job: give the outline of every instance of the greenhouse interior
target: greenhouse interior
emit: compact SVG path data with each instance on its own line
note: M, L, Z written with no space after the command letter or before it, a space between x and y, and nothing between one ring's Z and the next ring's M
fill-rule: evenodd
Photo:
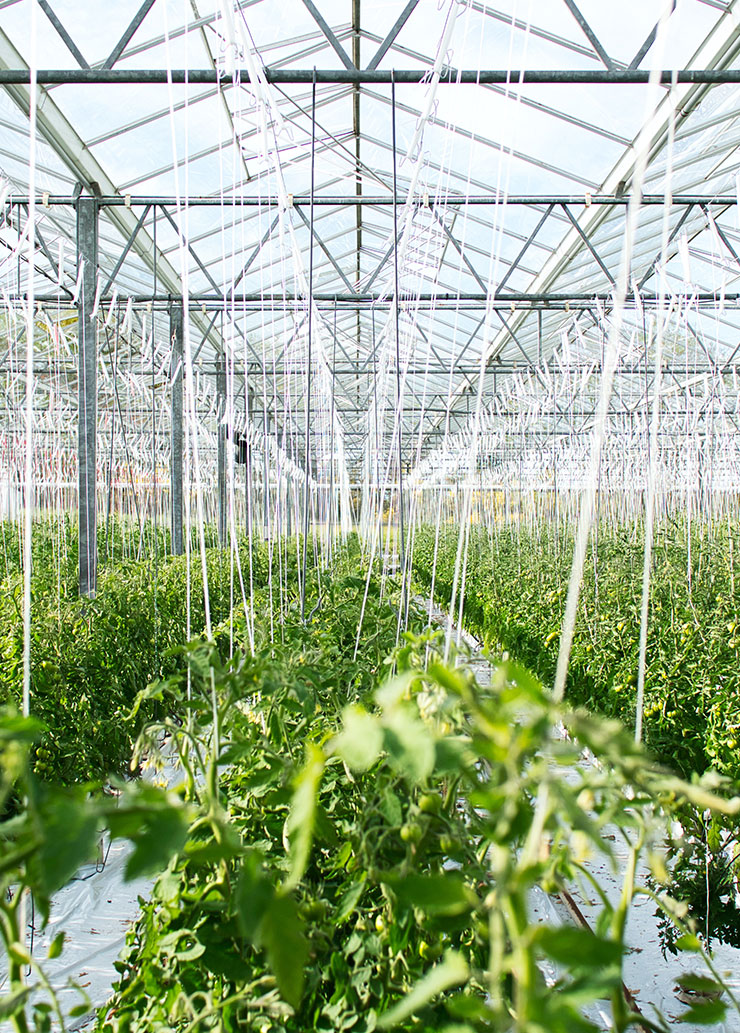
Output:
M115 1033L374 1033L600 1033L740 1030L740 565L740 176L740 0L117 0L0 0L0 1031Z

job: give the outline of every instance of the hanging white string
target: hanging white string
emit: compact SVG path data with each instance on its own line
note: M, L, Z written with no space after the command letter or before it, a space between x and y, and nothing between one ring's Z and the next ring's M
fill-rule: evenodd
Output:
M614 377L620 351L622 318L629 280L635 236L641 205L641 194L652 140L653 120L657 111L660 88L658 71L659 57L655 57L655 65L650 74L646 117L635 145L635 162L626 217L625 232L615 292L612 318L605 351L600 395L594 428L589 477L582 499L567 595L553 691L554 700L561 700L564 694L588 541L595 514L597 478L607 430L608 412ZM662 56L668 19L672 11L672 3L664 4L656 35L655 54Z
M28 716L30 711L31 678L30 673L31 649L31 586L32 564L32 526L34 499L33 465L34 377L35 271L36 211L36 142L37 106L37 5L32 3L30 30L31 35L29 103L29 188L27 256L26 345L25 438L24 498L23 585L23 685L22 708L24 716Z

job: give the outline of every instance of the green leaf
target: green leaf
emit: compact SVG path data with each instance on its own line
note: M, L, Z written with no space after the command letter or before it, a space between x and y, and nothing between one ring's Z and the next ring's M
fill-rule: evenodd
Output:
M401 803L398 797L390 787L386 787L381 796L379 804L379 808L389 825L394 826L400 826L403 821L403 811Z
M360 771L368 770L378 759L383 745L383 734L378 719L358 705L353 705L345 708L343 712L343 729L332 743L333 751L341 757L351 770Z
M269 962L284 1000L296 1010L299 1006L303 990L304 976L304 967L308 958L309 948L295 902L291 896L280 895L274 897L265 911L262 922L262 939L266 949Z
M534 940L550 958L562 964L570 966L587 967L596 969L619 964L622 956L622 946L617 942L598 937L588 929L568 926L562 926L557 928L543 927L537 930Z
M31 965L31 955L27 947L21 943L16 941L8 943L7 950L8 954L12 961L19 965Z
M697 1003L693 1005L684 1013L679 1017L679 1021L683 1023L693 1023L699 1025L709 1025L720 1021L725 1017L726 1009L725 1003L719 1000L712 1000L700 1004Z
M715 993L719 994L723 989L722 984L718 982L714 979L705 975L693 973L686 973L679 976L676 981L681 988L694 991L701 993Z
M398 707L385 714L384 721L386 730L385 745L392 763L399 772L413 782L418 783L426 781L433 771L435 759L435 742L431 733L410 707Z
M235 890L234 898L239 926L244 937L255 944L259 939L260 926L266 910L274 896L274 889L262 869L261 856L257 850L249 850L244 858Z
M306 761L297 779L289 813L286 823L286 831L289 844L290 871L284 885L287 890L295 888L301 880L309 860L312 842L318 790L324 768L324 754L315 744L310 743L307 747Z
M460 671L451 668L439 662L433 662L429 664L428 671L429 676L435 680L439 685L455 695L461 695L465 692L466 681Z
M338 908L334 916L334 920L335 924L339 924L346 920L355 910L364 891L366 883L364 877L354 883L345 891L340 899Z
M87 1002L80 1003L70 1008L68 1013L70 1018L77 1018L88 1014L92 1010L89 1001Z
M10 708L0 708L0 743L7 742L22 742L30 745L34 743L47 728L47 725L33 717L24 717Z
M469 973L468 965L459 953L448 950L441 962L428 971L425 975L400 1002L380 1017L379 1027L386 1029L398 1024L423 1007L434 997L453 986L460 985L468 979Z
M134 846L126 864L125 876L129 881L147 872L161 871L166 867L172 856L182 850L186 842L188 811L182 805L178 797L153 786L138 785L123 798L120 806L108 814L110 831L113 838L128 838Z
M31 889L42 898L46 898L66 883L81 865L89 861L94 853L98 828L98 817L94 804L79 795L57 791L44 794L37 813L37 819L42 840L38 850L29 863L29 872L31 876Z
M471 738L464 736L457 736L447 735L435 743L435 758L434 767L436 775L456 774L460 771L473 766L476 761L476 755L471 746Z
M462 992L452 996L449 1000L444 1001L449 1014L455 1018L483 1021L490 1020L491 1013L483 998L469 993Z
M61 930L52 940L49 946L48 955L48 959L51 960L55 959L61 955L65 939L65 933Z
M675 942L675 947L679 950L690 952L701 952L701 943L696 935L687 933L679 937Z
M384 711L393 710L407 696L410 686L418 676L416 672L408 672L390 679L381 685L375 693L375 700Z
M397 876L390 873L381 877L383 881L391 886L399 901L407 906L422 909L426 914L452 916L466 913L476 906L478 902L474 892L466 886L461 875L455 871L444 874L428 876L418 875Z
M206 948L198 939L194 930L182 928L167 934L159 940L158 947L160 951L174 955L181 962L188 962L199 958L204 952ZM186 941L185 945L181 946L182 940Z
M19 1012L28 998L33 988L27 986L23 986L9 994L0 996L0 1018L7 1018Z

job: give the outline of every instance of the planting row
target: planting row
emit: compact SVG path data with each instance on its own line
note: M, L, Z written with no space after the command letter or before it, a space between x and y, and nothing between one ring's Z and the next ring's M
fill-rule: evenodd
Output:
M141 729L135 756L178 762L183 781L175 792L128 783L119 800L77 785L66 789L39 782L30 762L38 725L6 715L0 729L3 792L15 792L24 807L2 829L6 848L0 871L0 924L11 962L11 988L0 1005L18 1033L51 1029L54 994L29 990L22 976L30 956L19 935L20 889L27 886L44 914L51 894L90 853L101 822L133 843L128 874L159 870L154 891L130 934L113 997L98 1015L98 1033L213 1030L285 1033L308 1030L510 1030L588 1031L609 998L614 1029L621 1032L640 1021L623 994L622 973L627 915L635 895L653 891L636 885L630 864L620 900L605 903L594 931L548 923L530 926L529 904L534 887L550 893L578 878L588 851L609 855L614 849L604 829L622 828L635 858L643 850L658 882L664 876L663 836L678 801L723 812L736 810L740 801L724 801L702 784L689 785L652 767L629 734L582 713L559 711L534 679L512 663L495 669L491 687L480 687L470 672L441 662L439 632L420 632L424 619L411 609L411 630L395 649L400 591L348 571L349 556L310 586L311 619L287 608L280 638L251 648L243 622L236 618L228 660L214 643L195 642L182 652L187 669L150 685L133 709L157 706L160 718ZM683 949L701 955L701 943L680 921L673 901L656 896ZM723 1013L727 998L693 1006L688 1017L706 1021ZM697 986L720 992L718 977L708 969L693 979ZM602 766L575 767L583 745L594 751ZM558 721L567 721L571 742L556 735ZM558 981L556 994L543 978L543 967Z
M667 524L656 530L651 577L643 738L653 755L687 777L712 767L734 779L740 777L740 575L735 587L733 536L740 533L724 524L714 527ZM463 618L468 627L491 647L506 650L548 682L553 680L573 549L572 537L555 538L551 529L534 532L521 527L471 530L466 562L459 565L457 602L464 575ZM642 528L599 528L584 576L565 698L634 727L640 628L640 604L644 543ZM458 529L425 527L417 530L413 555L414 572L422 586L447 605L452 595L458 545Z
M31 629L31 712L46 728L35 750L35 770L38 777L69 783L96 780L110 773L124 774L128 769L137 728L124 721L143 685L182 668L182 659L172 650L206 631L203 564L196 550L189 563L185 556L143 560L127 559L100 567L96 599L80 599L77 595L77 539L64 520L34 527ZM268 550L266 543L243 541L236 556L214 547L206 550L205 567L211 625L216 640L228 656L234 619L248 626L248 635L260 641L280 632L280 625L263 618L282 602L289 606L284 583L296 584L298 573L298 544L292 540ZM0 702L21 705L23 674L22 573L11 562L8 575L0 583ZM140 721L155 715L153 706L141 710ZM10 539L9 525L2 525L3 534Z

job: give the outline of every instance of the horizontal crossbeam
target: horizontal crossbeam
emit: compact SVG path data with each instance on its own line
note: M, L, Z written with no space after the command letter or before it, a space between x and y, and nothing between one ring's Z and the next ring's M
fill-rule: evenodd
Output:
M458 85L507 85L514 88L523 85L571 84L576 85L645 85L655 79L662 84L714 85L740 82L740 68L661 70L654 73L646 69L459 69L447 68L442 71L439 84ZM251 81L248 69L238 69L232 74L214 68L202 69L71 68L67 69L39 69L35 77L39 85L87 84L94 85L121 84L178 84L189 85L246 83ZM386 70L376 69L298 69L269 67L262 70L265 80L274 84L311 84L314 80L320 84L427 84L430 73L430 68ZM31 85L31 70L27 69L0 69L0 85Z
M498 297L481 293L448 294L425 293L400 296L398 302L402 309L417 311L432 308L459 311L479 311L488 307L500 311L512 310L533 311L540 309L588 309L599 303L610 307L614 300L612 294L600 292L592 294L506 292ZM299 294L215 294L191 294L189 301L189 309L221 310L226 302L245 311L252 310L288 311L305 308L306 296ZM352 311L372 307L380 310L392 308L397 302L386 294L349 294L315 293L312 299L319 309ZM715 308L721 304L727 309L736 307L740 301L740 292L725 292L723 298L716 292L689 294L692 306ZM183 301L179 295L150 293L130 296L133 304L151 304L167 308L173 303ZM36 294L34 300L39 305L65 305L69 297L54 294ZM653 308L666 301L653 294L640 294L639 306ZM4 295L9 301L27 301L26 294ZM634 295L627 295L624 304L629 309L637 304ZM98 303L104 307L114 300L112 296L101 296Z
M411 198L406 195L397 195L396 202L400 207L408 202L419 207L440 208L471 205L526 206L606 206L627 208L631 200L627 194L509 195L491 193L463 195L446 194L439 197L432 195L417 195ZM111 195L96 197L99 207L127 207L156 206L177 208L192 207L212 207L259 208L285 206L284 199L274 196L235 197L231 196L195 195L178 199L172 196L152 195ZM739 203L737 194L708 195L675 193L670 195L644 194L639 203L644 206L661 206L667 203L675 207L696 205L711 208L735 206ZM350 195L316 194L313 199L314 206L356 206L391 207L394 202L392 194L376 195ZM72 195L38 194L35 203L44 207L76 205L76 198ZM289 195L289 206L296 207L310 206L312 199L307 195ZM28 195L10 194L6 200L6 206L27 205L30 199Z

